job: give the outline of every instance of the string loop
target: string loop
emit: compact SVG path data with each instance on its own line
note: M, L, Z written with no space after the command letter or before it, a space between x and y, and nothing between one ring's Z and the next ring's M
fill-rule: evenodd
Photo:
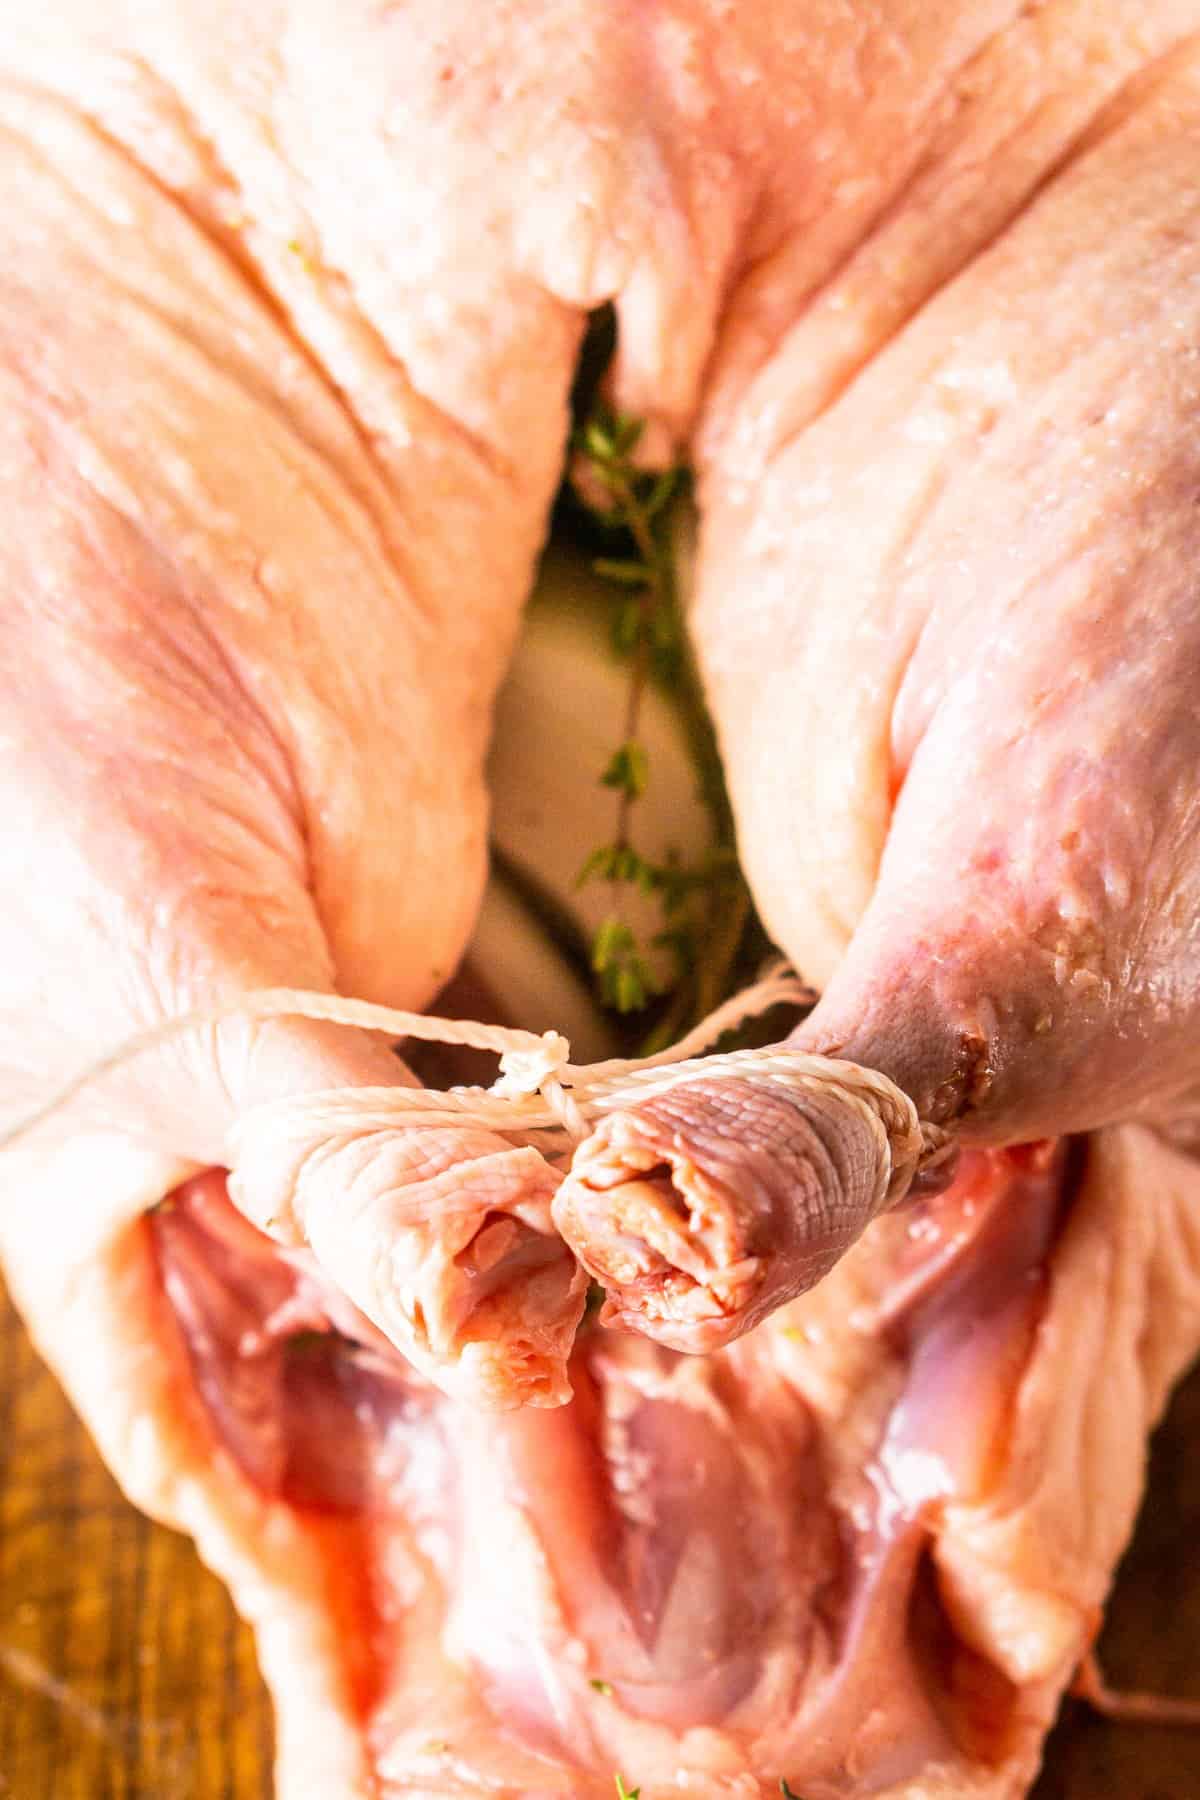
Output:
M910 1098L878 1071L780 1045L704 1054L729 1031L776 1006L811 1004L816 996L782 962L769 967L758 981L724 1003L677 1043L649 1057L572 1065L568 1038L557 1032L534 1033L480 1022L416 1014L333 995L287 989L257 990L221 1006L189 1013L133 1038L85 1068L33 1112L0 1133L0 1149L44 1122L87 1086L181 1032L235 1017L297 1017L350 1025L391 1035L491 1051L499 1057L499 1075L490 1088L346 1087L288 1095L253 1108L235 1127L234 1141L262 1125L339 1129L456 1123L485 1126L517 1145L531 1145L548 1154L571 1152L606 1114L651 1098L682 1083L737 1075L799 1088L833 1090L851 1107L869 1111L886 1137L888 1153L882 1175L890 1199L907 1189L914 1175L943 1161L954 1150L951 1134L919 1118Z

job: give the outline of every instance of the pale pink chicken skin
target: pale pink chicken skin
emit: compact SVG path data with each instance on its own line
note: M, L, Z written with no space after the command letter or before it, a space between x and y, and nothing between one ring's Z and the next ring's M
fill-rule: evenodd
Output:
M887 1069L926 1111L994 1142L1190 1108L1194 1087L1193 641L1189 592L1195 272L1196 5L852 7L414 7L383 13L323 1L92 9L63 0L12 22L2 47L1 483L16 529L0 551L8 1001L1 1043L7 1093L32 1102L89 1054L198 1000L288 982L424 1003L462 950L482 880L486 722L561 461L567 390L586 308L614 297L621 328L615 394L698 454L705 523L696 633L720 726L747 863L767 921L807 975L830 986L803 1039ZM349 1032L255 1024L182 1040L61 1123L58 1141L9 1154L4 1242L18 1297L131 1492L198 1534L262 1629L288 1720L280 1762L290 1794L373 1782L356 1719L309 1746L308 1702L335 1691L323 1561L293 1517L206 1470L197 1425L146 1343L170 1331L132 1219L193 1167L225 1161L232 1129L254 1103L303 1088L403 1079L387 1052ZM311 1151L297 1223L342 1290L380 1325L391 1300L397 1135ZM1191 1341L1172 1306L1146 1305L1164 1338L1120 1443L1136 1442ZM1133 1505L1131 1484L1081 1538L1079 1582L1097 1604ZM346 1191L334 1150L354 1164L371 1242L357 1257L338 1228ZM564 1252L559 1365L576 1277Z
M1023 20L1007 72L986 56L944 127L949 168L935 158L906 207L886 216L739 385L749 357L737 298L700 435L702 534L694 624L738 819L741 853L768 928L825 994L791 1042L880 1069L962 1142L1002 1143L1138 1117L1193 1141L1200 1079L1195 1021L1200 972L1193 921L1200 908L1200 820L1195 797L1200 637L1191 500L1200 472L1193 421L1200 396L1194 350L1200 325L1200 206L1189 174L1200 146L1200 75L1191 39L1162 57L1081 125L1083 78L1016 129L1017 96L1061 21L1052 8ZM643 1273L620 1316L677 1345L722 1341L753 1325L765 1300L802 1288L874 1216L869 1185L830 1178L821 1192L802 1182L805 1223L776 1235L768 1265L734 1295L727 1275L705 1285L705 1227L681 1231L670 1274ZM957 134L1004 130L1028 151L1070 117L1078 134L1021 189L1015 170L984 201ZM588 1171L556 1203L565 1234L597 1274L630 1237L611 1214L583 1231L568 1218ZM603 1186L614 1202L642 1178L642 1157L610 1155ZM746 1251L735 1204L723 1207L726 1260L743 1276ZM963 253L961 208L996 231ZM675 1169L672 1206L688 1211L695 1174ZM727 1193L741 1152L736 1131L718 1162ZM685 1135L690 1162L705 1131L700 1110Z
M814 1285L854 1241L870 1218L910 1190L911 1163L886 1180L879 1164L881 1131L877 1119L836 1091L790 1093L767 1078L726 1074L686 1082L608 1115L573 1153L570 1170L552 1201L552 1219L591 1276L606 1288L602 1322L627 1325L679 1351L713 1350L752 1329L781 1304Z
M193 1000L283 981L421 1004L462 950L482 878L486 721L561 460L567 390L585 308L613 296L621 329L613 392L698 455L705 519L696 625L751 877L768 924L808 977L834 984L802 1040L883 1067L927 1109L995 1141L1191 1104L1190 671L1188 580L1193 94L1194 5L1001 5L799 15L791 5L594 10L596 2L383 15L325 3L90 9L62 0L16 23L4 46L4 489L24 528L5 545L6 816L16 875L3 899L16 942L7 1088L36 1098L59 1071ZM257 1097L397 1075L381 1047L289 1025L192 1038L140 1070L112 1117L199 1162L225 1160L231 1124ZM1115 732L1127 772L1114 805L1106 747ZM74 994L81 958L92 972L85 1034ZM1153 826L1141 801L1148 781L1167 797Z
M740 403L713 424L708 441L703 586L695 620L737 805L743 855L769 925L825 995L794 1041L878 1067L899 1082L925 1118L955 1123L965 1141L1005 1142L1132 1116L1162 1122L1193 1114L1197 1101L1195 914L1200 898L1195 781L1200 640L1190 502L1200 469L1192 420L1200 397L1194 349L1200 324L1200 202L1188 176L1200 142L1200 75L1191 43L1156 64L1099 116L1017 216L860 367L795 393L786 370L818 361L834 298L800 319ZM840 312L881 305L868 283L877 249L867 244L834 282ZM1050 30L1052 10L1036 12L1023 29ZM758 473L733 483L757 452Z

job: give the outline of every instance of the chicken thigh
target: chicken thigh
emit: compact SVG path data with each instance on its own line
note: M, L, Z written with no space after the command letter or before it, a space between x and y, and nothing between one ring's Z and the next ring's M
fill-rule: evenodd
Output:
M824 997L789 1043L883 1071L913 1100L923 1123L956 1142L999 1144L1135 1118L1191 1142L1198 1099L1195 920L1200 901L1196 784L1200 619L1194 600L1196 344L1200 336L1200 209L1191 175L1200 141L1195 43L1185 39L1106 97L1115 38L1053 98L1040 85L1072 42L1065 15L1049 7L1021 18L1003 75L990 47L964 82L908 192L812 291L796 317L773 310L792 266L786 251L749 275L731 301L698 431L702 530L692 624L718 729L746 868L768 928ZM592 1271L618 1289L621 1318L680 1348L726 1340L818 1277L878 1212L881 1196L861 1119L728 1078L717 1092L680 1094L664 1124L640 1107L585 1146L554 1205L561 1229ZM759 1149L770 1142L777 1190L763 1211Z

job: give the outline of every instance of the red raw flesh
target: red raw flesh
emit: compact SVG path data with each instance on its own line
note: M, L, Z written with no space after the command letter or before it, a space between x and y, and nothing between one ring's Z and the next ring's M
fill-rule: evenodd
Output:
M283 1251L239 1214L227 1197L224 1175L215 1171L185 1183L151 1215L151 1230L165 1289L179 1319L193 1376L217 1432L241 1469L262 1491L297 1507L350 1515L386 1503L406 1423L427 1418L432 1390L340 1297L293 1253Z
M949 1629L924 1552L943 1495L982 1492L1003 1462L1008 1413L1043 1301L1044 1272L1067 1192L1067 1149L1041 1144L1018 1152L965 1154L952 1187L880 1222L874 1319L882 1356L902 1357L905 1372L849 1513L829 1493L825 1437L840 1421L816 1416L786 1375L770 1328L707 1358L684 1356L625 1333L585 1332L572 1360L576 1399L566 1408L487 1416L447 1399L406 1366L315 1272L303 1253L282 1250L233 1210L218 1172L185 1183L150 1219L155 1250L200 1395L223 1445L259 1489L332 1524L330 1593L360 1641L356 1685L365 1716L405 1718L379 1621L395 1613L380 1583L378 1522L389 1516L416 1535L433 1521L434 1569L459 1653L475 1670L495 1731L573 1769L590 1768L588 1671L537 1651L551 1625L538 1594L508 1585L496 1551L499 1522L511 1511L537 1539L563 1617L626 1714L677 1729L717 1724L746 1744L807 1743L810 1785L833 1782L851 1749L861 1778L900 1780L952 1745L985 1763L1003 1756L1017 1693ZM781 1721L763 1671L782 1654L796 1673L792 1711Z

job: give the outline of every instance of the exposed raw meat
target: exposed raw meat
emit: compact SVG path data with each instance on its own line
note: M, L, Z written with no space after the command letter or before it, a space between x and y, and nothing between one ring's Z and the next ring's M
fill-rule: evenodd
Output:
M373 1091L349 1092L252 1112L236 1135L236 1192L247 1214L311 1249L329 1277L412 1361L444 1387L485 1406L560 1405L569 1393L564 1366L585 1304L586 1278L552 1226L550 1207L560 1176L537 1151L468 1125L398 1122L394 1114L372 1110Z
M830 1061L819 1080L793 1085L763 1069L684 1081L606 1117L574 1154L570 1172L552 1206L555 1221L588 1271L608 1289L604 1321L628 1324L679 1350L707 1351L750 1329L785 1301L815 1284L860 1233L863 1220L905 1195L923 1149L915 1115L864 1070Z
M182 1331L198 1393L224 1446L254 1485L293 1504L355 1514L372 1505L377 1487L387 1482L386 1427L428 1393L387 1342L317 1271L310 1256L282 1252L241 1217L228 1200L224 1177L214 1174L192 1180L151 1215L151 1236L163 1286Z
M1093 1634L1139 1492L1139 1446L1174 1374L1200 1341L1200 1211L1194 1165L1132 1127L1074 1145L966 1156L951 1190L880 1218L823 1283L741 1343L705 1358L681 1357L637 1337L590 1328L579 1342L570 1407L489 1419L441 1394L378 1342L304 1259L288 1258L236 1217L215 1175L187 1183L146 1222L80 1265L81 1284L48 1255L15 1258L27 1304L60 1296L46 1344L102 1425L101 1439L138 1496L194 1530L216 1567L237 1574L280 1708L280 1795L611 1796L614 1770L652 1800L686 1789L707 1797L771 1795L781 1775L814 1800L873 1793L904 1800L1013 1800L1024 1792L1060 1691Z

